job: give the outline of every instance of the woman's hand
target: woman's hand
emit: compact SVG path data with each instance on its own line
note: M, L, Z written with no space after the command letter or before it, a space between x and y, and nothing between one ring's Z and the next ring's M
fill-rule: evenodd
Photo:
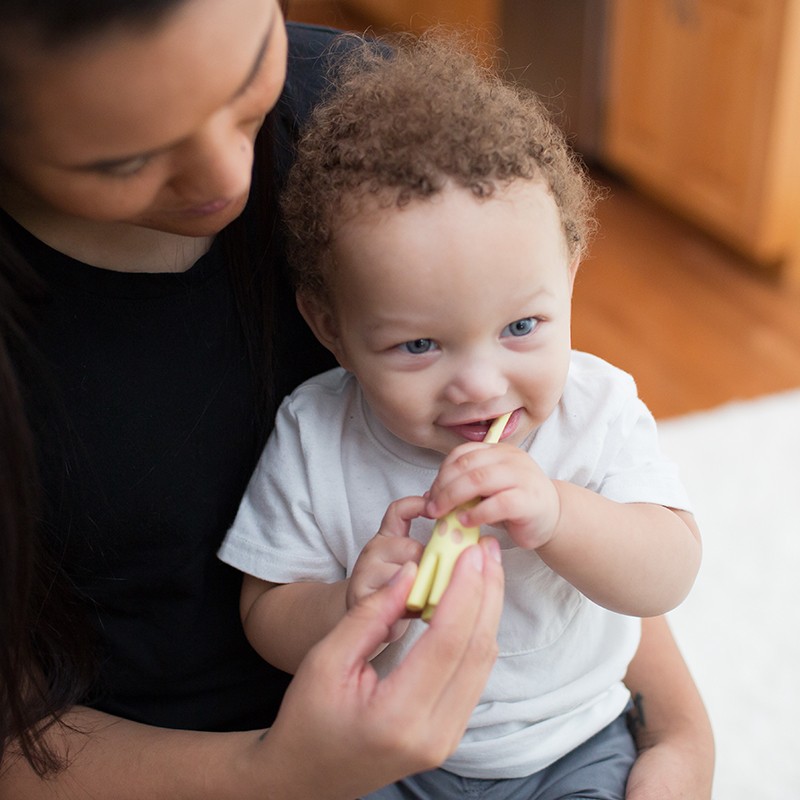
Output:
M409 774L436 767L455 750L484 687L497 653L496 636L502 605L503 580L497 543L490 539L466 551L458 561L450 585L433 620L401 664L382 681L366 659L405 611L405 601L416 573L413 563L403 567L390 584L359 602L326 638L313 648L294 677L276 722L253 753L253 764L259 764L265 798L341 798L350 800Z
M401 615L414 575L413 563L403 568L392 583L362 601L307 655L289 689L275 725L264 735L255 731L215 733L154 728L84 708L73 709L45 735L69 763L62 772L42 780L13 748L0 768L0 797L20 800L79 800L90 796L99 800L294 800L350 800L408 774L438 765L455 749L486 682L496 655L495 637L502 604L502 574L496 542L490 539L467 551L457 565L451 585L434 620L397 670L380 681L366 658Z

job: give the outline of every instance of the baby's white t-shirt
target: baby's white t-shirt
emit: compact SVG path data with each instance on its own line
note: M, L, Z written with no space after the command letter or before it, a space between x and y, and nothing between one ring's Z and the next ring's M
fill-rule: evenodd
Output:
M388 504L399 497L422 494L430 487L442 459L440 454L403 443L371 415L354 376L336 368L304 383L280 406L275 427L219 553L221 559L244 572L274 583L341 580L349 575L364 545L377 531ZM602 729L624 710L629 696L622 679L639 643L640 620L614 613L591 602L546 565L535 552L516 547L501 527L483 530L501 542L507 589L498 639L500 654L459 749L443 766L468 778L518 778L543 769ZM619 502L647 502L689 511L689 502L674 465L661 456L653 417L639 398L632 377L593 355L574 351L563 397L549 418L522 445L550 478L572 482ZM426 625L415 620L403 638L383 651L372 663L381 675L391 671ZM434 522L418 518L410 534L426 543Z

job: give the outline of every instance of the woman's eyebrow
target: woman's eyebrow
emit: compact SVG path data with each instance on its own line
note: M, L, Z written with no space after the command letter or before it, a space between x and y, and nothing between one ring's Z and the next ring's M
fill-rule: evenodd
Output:
M278 15L274 14L260 45L248 75L232 96L232 100L243 94L252 83L259 72L264 60L274 29ZM76 169L90 171L108 169L138 158L149 158L168 150L174 145L170 143L162 147L147 151L121 157L98 161L72 167Z
M261 69L276 22L277 14L273 14L271 22L264 36L251 68L247 76L241 85L236 91L233 96L234 99L243 94L253 82Z

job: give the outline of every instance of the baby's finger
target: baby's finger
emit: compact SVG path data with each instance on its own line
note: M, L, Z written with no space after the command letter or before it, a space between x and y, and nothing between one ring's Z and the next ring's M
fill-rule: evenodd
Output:
M502 461L493 453L482 453L474 450L465 454L446 472L440 472L430 489L425 511L429 514L437 518L477 497L484 496L505 486L514 473L503 468ZM491 449L486 445L485 450Z
M411 496L398 499L389 505L382 520L379 532L384 535L407 537L410 529L410 523L416 518L425 515L425 508L426 502L425 498L418 496Z
M466 452L445 472L441 471L430 490L426 511L434 516L439 517L477 497L484 497L516 487L536 483L542 471L531 457L512 446L500 445L481 445Z

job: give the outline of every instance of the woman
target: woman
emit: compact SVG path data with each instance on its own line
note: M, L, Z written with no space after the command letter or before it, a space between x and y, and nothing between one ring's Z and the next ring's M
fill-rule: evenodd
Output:
M295 128L324 87L328 32L293 28L289 43L277 0L4 0L0 5L0 486L3 528L0 543L0 690L4 746L0 796L124 798L352 798L402 776L440 763L455 746L491 667L502 582L495 545L489 540L463 558L435 622L402 668L378 683L365 658L399 615L414 572L409 568L358 608L306 659L283 697L289 678L264 664L246 647L237 618L238 578L214 557L267 434L276 400L298 381L327 365L298 317L285 275L273 201L288 162ZM646 634L630 685L649 699L644 753L631 780L632 798L708 795L711 741L702 707L661 620Z

